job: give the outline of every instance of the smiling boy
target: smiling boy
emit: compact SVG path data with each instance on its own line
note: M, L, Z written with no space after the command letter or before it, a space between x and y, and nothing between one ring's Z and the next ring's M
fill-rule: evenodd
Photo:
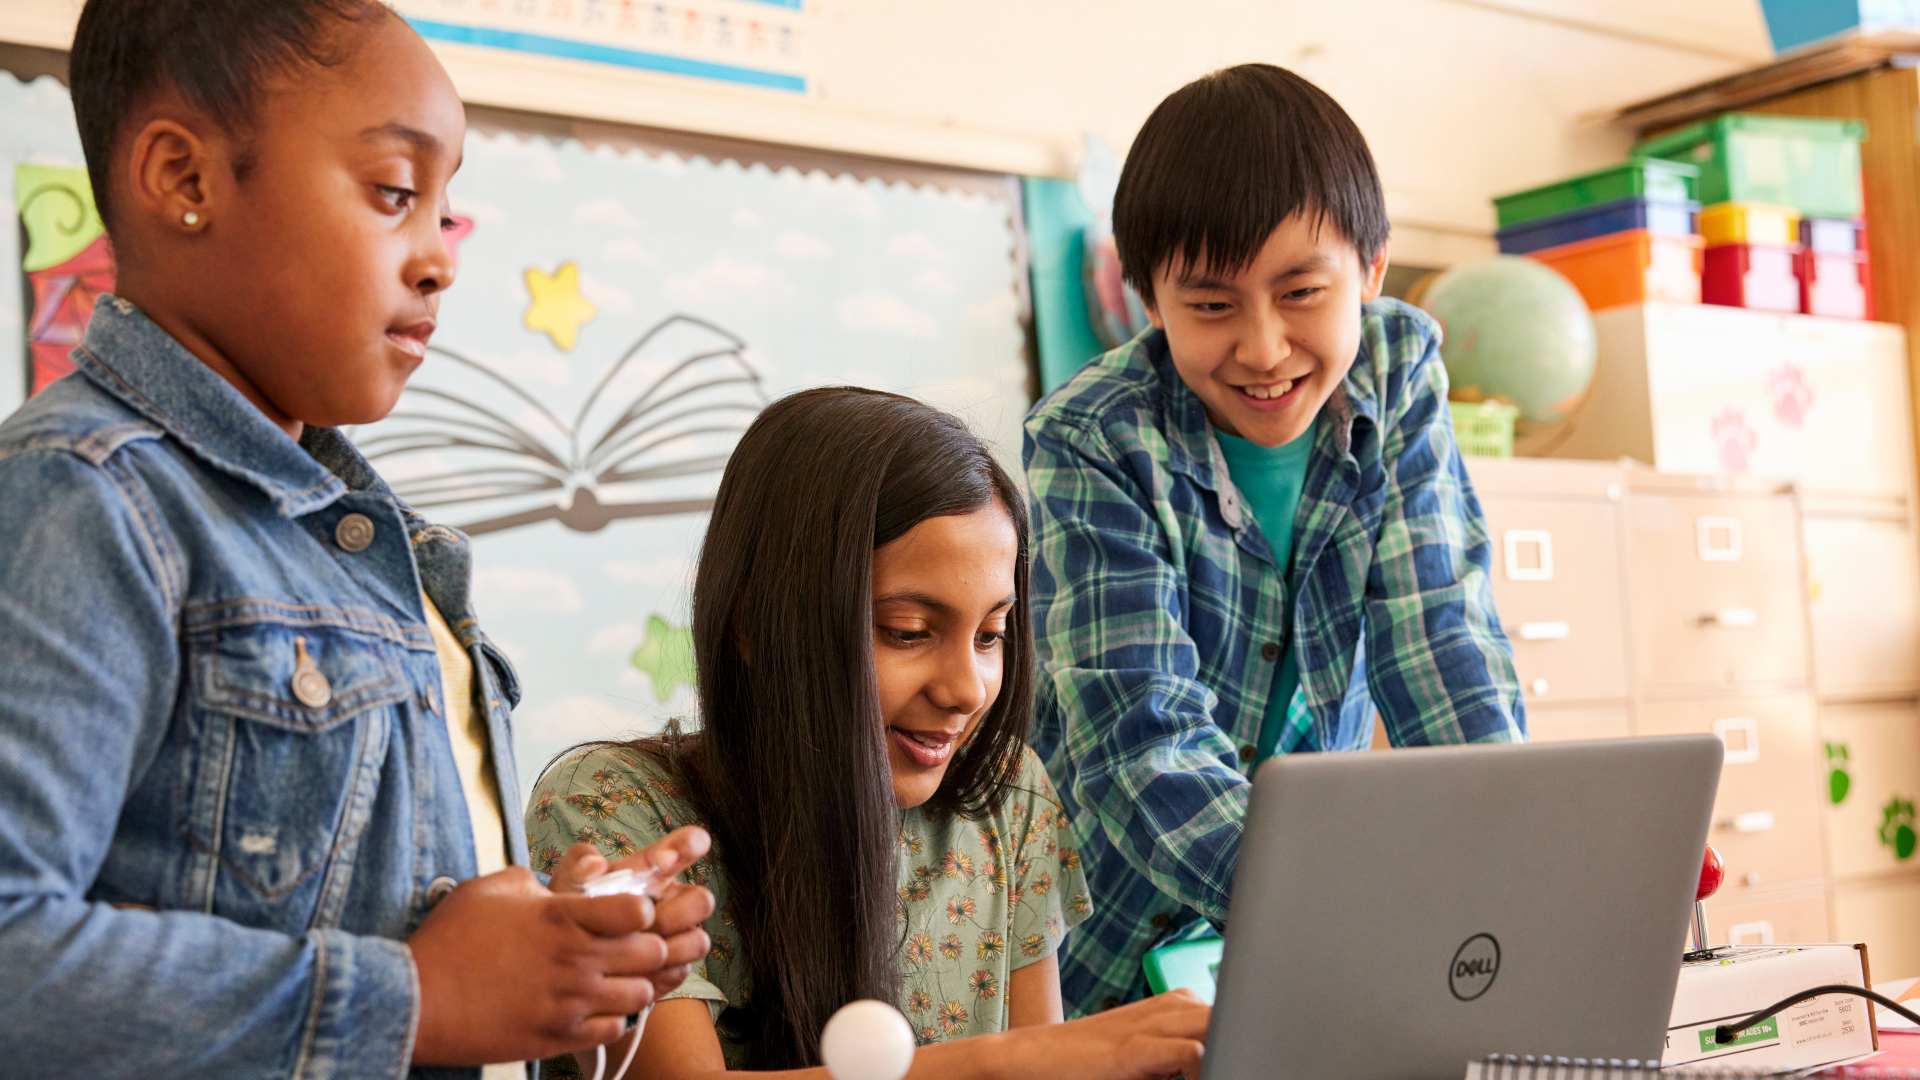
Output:
M1144 995L1143 957L1153 946L1225 917L1254 764L1271 753L1366 749L1377 709L1394 746L1524 740L1520 691L1490 594L1487 531L1452 434L1437 325L1420 311L1381 296L1389 230L1374 162L1356 126L1327 94L1286 70L1256 63L1219 71L1175 92L1152 113L1131 148L1115 201L1114 226L1126 278L1145 300L1153 329L1089 365L1034 407L1023 444L1034 522L1033 614L1040 665L1034 740L1076 825L1097 907L1061 960L1067 1008L1080 1014Z

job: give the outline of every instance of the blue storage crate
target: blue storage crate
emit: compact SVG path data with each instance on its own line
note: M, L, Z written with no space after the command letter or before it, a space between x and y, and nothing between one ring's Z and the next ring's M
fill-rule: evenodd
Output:
M1505 254L1522 254L1630 230L1644 229L1657 234L1687 235L1695 232L1699 203L1655 201L1642 198L1630 198L1593 206L1504 228L1497 232L1499 250Z
M1785 52L1801 45L1832 38L1850 31L1869 34L1885 28L1910 26L1920 22L1920 0L1760 0L1774 49L1778 52Z

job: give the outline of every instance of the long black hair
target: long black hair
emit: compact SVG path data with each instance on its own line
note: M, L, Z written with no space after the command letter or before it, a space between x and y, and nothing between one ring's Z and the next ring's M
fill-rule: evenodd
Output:
M836 1008L857 998L897 999L901 930L896 919L896 810L873 659L872 564L874 551L930 518L970 513L998 503L1011 517L1019 541L1015 605L1007 621L1001 691L955 759L926 809L936 815L979 815L999 805L1028 732L1033 674L1028 600L1028 528L1019 489L981 442L957 419L908 397L841 386L795 393L768 406L745 433L725 469L698 563L692 599L700 729L627 745L668 763L712 834L751 981L749 1006L726 1014L728 1030L747 1044L749 1068L768 1070L819 1065L819 1033Z

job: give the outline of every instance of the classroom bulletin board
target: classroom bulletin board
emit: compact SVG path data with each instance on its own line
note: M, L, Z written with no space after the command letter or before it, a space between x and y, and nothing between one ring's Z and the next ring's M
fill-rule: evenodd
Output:
M731 447L765 402L799 387L849 383L906 393L959 413L1012 464L1028 397L1013 201L979 193L584 144L578 141L470 131L452 199L457 280L445 298L428 359L391 417L350 433L400 495L431 517L474 536L476 607L483 626L519 667L526 695L515 717L517 766L528 785L549 757L579 741L654 730L670 716L692 716L687 593L709 504ZM51 78L25 83L0 75L0 168L13 185L18 228L0 230L0 258L22 275L0 303L0 416L49 379L113 274L91 205L66 90Z

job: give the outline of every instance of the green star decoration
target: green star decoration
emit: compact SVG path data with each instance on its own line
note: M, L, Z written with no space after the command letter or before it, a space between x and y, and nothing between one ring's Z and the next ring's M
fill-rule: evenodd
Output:
M633 667L648 675L658 700L665 703L679 685L694 686L693 640L690 628L674 626L658 614L649 616L644 642L633 652L630 661Z

